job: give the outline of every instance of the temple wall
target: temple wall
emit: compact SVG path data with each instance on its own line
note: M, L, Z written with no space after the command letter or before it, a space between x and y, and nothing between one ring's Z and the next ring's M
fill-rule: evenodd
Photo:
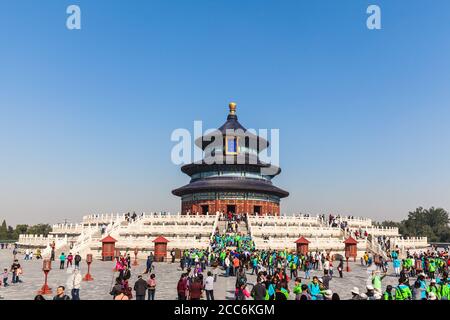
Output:
M260 214L265 215L269 214L279 216L280 212L280 208L279 203L272 202L268 201L248 200L236 200L229 199L225 200L207 200L187 201L183 201L181 210L183 215L189 212L192 214L198 213L203 214L202 210L202 206L209 205L208 212L213 213L218 211L226 213L228 205L236 205L236 213L245 213L254 214L254 206L260 206Z

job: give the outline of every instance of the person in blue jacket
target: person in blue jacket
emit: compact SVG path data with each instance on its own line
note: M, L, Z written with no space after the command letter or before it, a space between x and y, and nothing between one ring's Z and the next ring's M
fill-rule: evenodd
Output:
M322 298L319 282L317 276L313 276L313 281L308 284L308 287L311 297L312 300L321 300Z
M393 261L393 266L395 274L395 276L400 276L400 271L401 263L400 259L396 258L394 258Z
M426 299L427 297L426 295L428 287L425 279L425 275L424 274L420 274L417 280L420 284L420 288L424 291L421 291L421 299Z

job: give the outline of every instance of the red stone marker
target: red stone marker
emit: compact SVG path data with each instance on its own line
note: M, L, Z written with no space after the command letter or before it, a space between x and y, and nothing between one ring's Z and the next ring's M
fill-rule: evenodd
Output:
M91 276L90 271L90 266L93 260L93 258L92 254L87 254L86 259L87 264L88 266L88 270L86 275L84 276L83 281L92 281L95 279Z
M45 275L45 280L44 284L40 290L37 293L43 295L52 294L52 290L49 287L47 283L48 273L50 272L51 268L51 263L50 259L44 259L43 262L43 269L42 269Z
M138 249L137 246L134 250L134 254L135 258L133 264L131 265L136 266L138 265L137 257L138 253Z

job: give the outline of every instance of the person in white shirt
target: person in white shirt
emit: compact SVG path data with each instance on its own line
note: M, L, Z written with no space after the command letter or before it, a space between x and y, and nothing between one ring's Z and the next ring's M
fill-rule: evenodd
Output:
M317 267L316 265L317 270L322 270L321 256L318 251L317 253L316 251L315 259L317 263Z
M213 264L212 271L214 282L218 281L217 280L218 273L219 269L218 264L215 264L214 266Z
M231 262L229 256L230 255L227 255L224 262L225 265L226 275L224 276L228 277L230 273L230 268Z
M329 272L330 267L330 263L328 259L326 259L323 265L324 272L325 274L325 271Z
M211 272L212 271L208 271L207 276L204 281L204 287L206 294L207 301L208 300L214 300L214 296L213 292L214 288L214 278Z
M81 285L82 279L82 277L79 269L73 269L73 272L69 277L66 284L67 285L67 289L72 291L71 292L72 300L80 300L79 293Z

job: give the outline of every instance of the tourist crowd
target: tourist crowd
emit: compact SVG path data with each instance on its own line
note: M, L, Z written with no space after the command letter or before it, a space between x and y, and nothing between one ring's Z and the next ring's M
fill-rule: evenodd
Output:
M245 221L245 217L237 215L226 215L226 228L221 233L218 229L211 239L210 246L206 249L193 248L176 253L173 249L170 254L172 264L178 257L181 275L176 285L176 297L180 300L215 300L215 286L219 276L234 278L234 299L239 300L253 299L258 300L341 300L340 296L332 290L334 277L344 278L344 257L337 254L333 255L330 251L300 252L286 249L282 250L257 250L250 235L240 233L240 228ZM364 288L347 288L352 300L450 300L450 282L448 275L450 260L448 251L429 250L425 252L406 252L403 256L398 249L390 250L390 243L388 237L377 237L376 240L384 252L377 254L365 252L361 259L361 267L370 273ZM110 294L113 300L155 300L157 296L157 279L154 267L155 257L152 252L148 255L143 273L137 275L137 280L131 284L132 272L132 264L130 254L126 253L115 257ZM74 254L59 253L60 269L71 268L65 285L57 288L54 300L79 300L82 280L80 269L81 257L78 252ZM13 262L9 268L4 268L0 280L0 286L6 287L12 284L16 285L22 282L23 267L19 261L17 248L13 248ZM28 249L24 251L23 260L28 261L42 256L40 250L32 251ZM383 286L386 276L395 277L397 284ZM342 222L339 216L330 216L328 221L331 225ZM256 276L256 282L248 282L249 275ZM50 259L55 260L56 253L53 246ZM45 300L44 296L38 294L34 300ZM388 273L392 265L392 273ZM70 295L65 292L70 290Z

